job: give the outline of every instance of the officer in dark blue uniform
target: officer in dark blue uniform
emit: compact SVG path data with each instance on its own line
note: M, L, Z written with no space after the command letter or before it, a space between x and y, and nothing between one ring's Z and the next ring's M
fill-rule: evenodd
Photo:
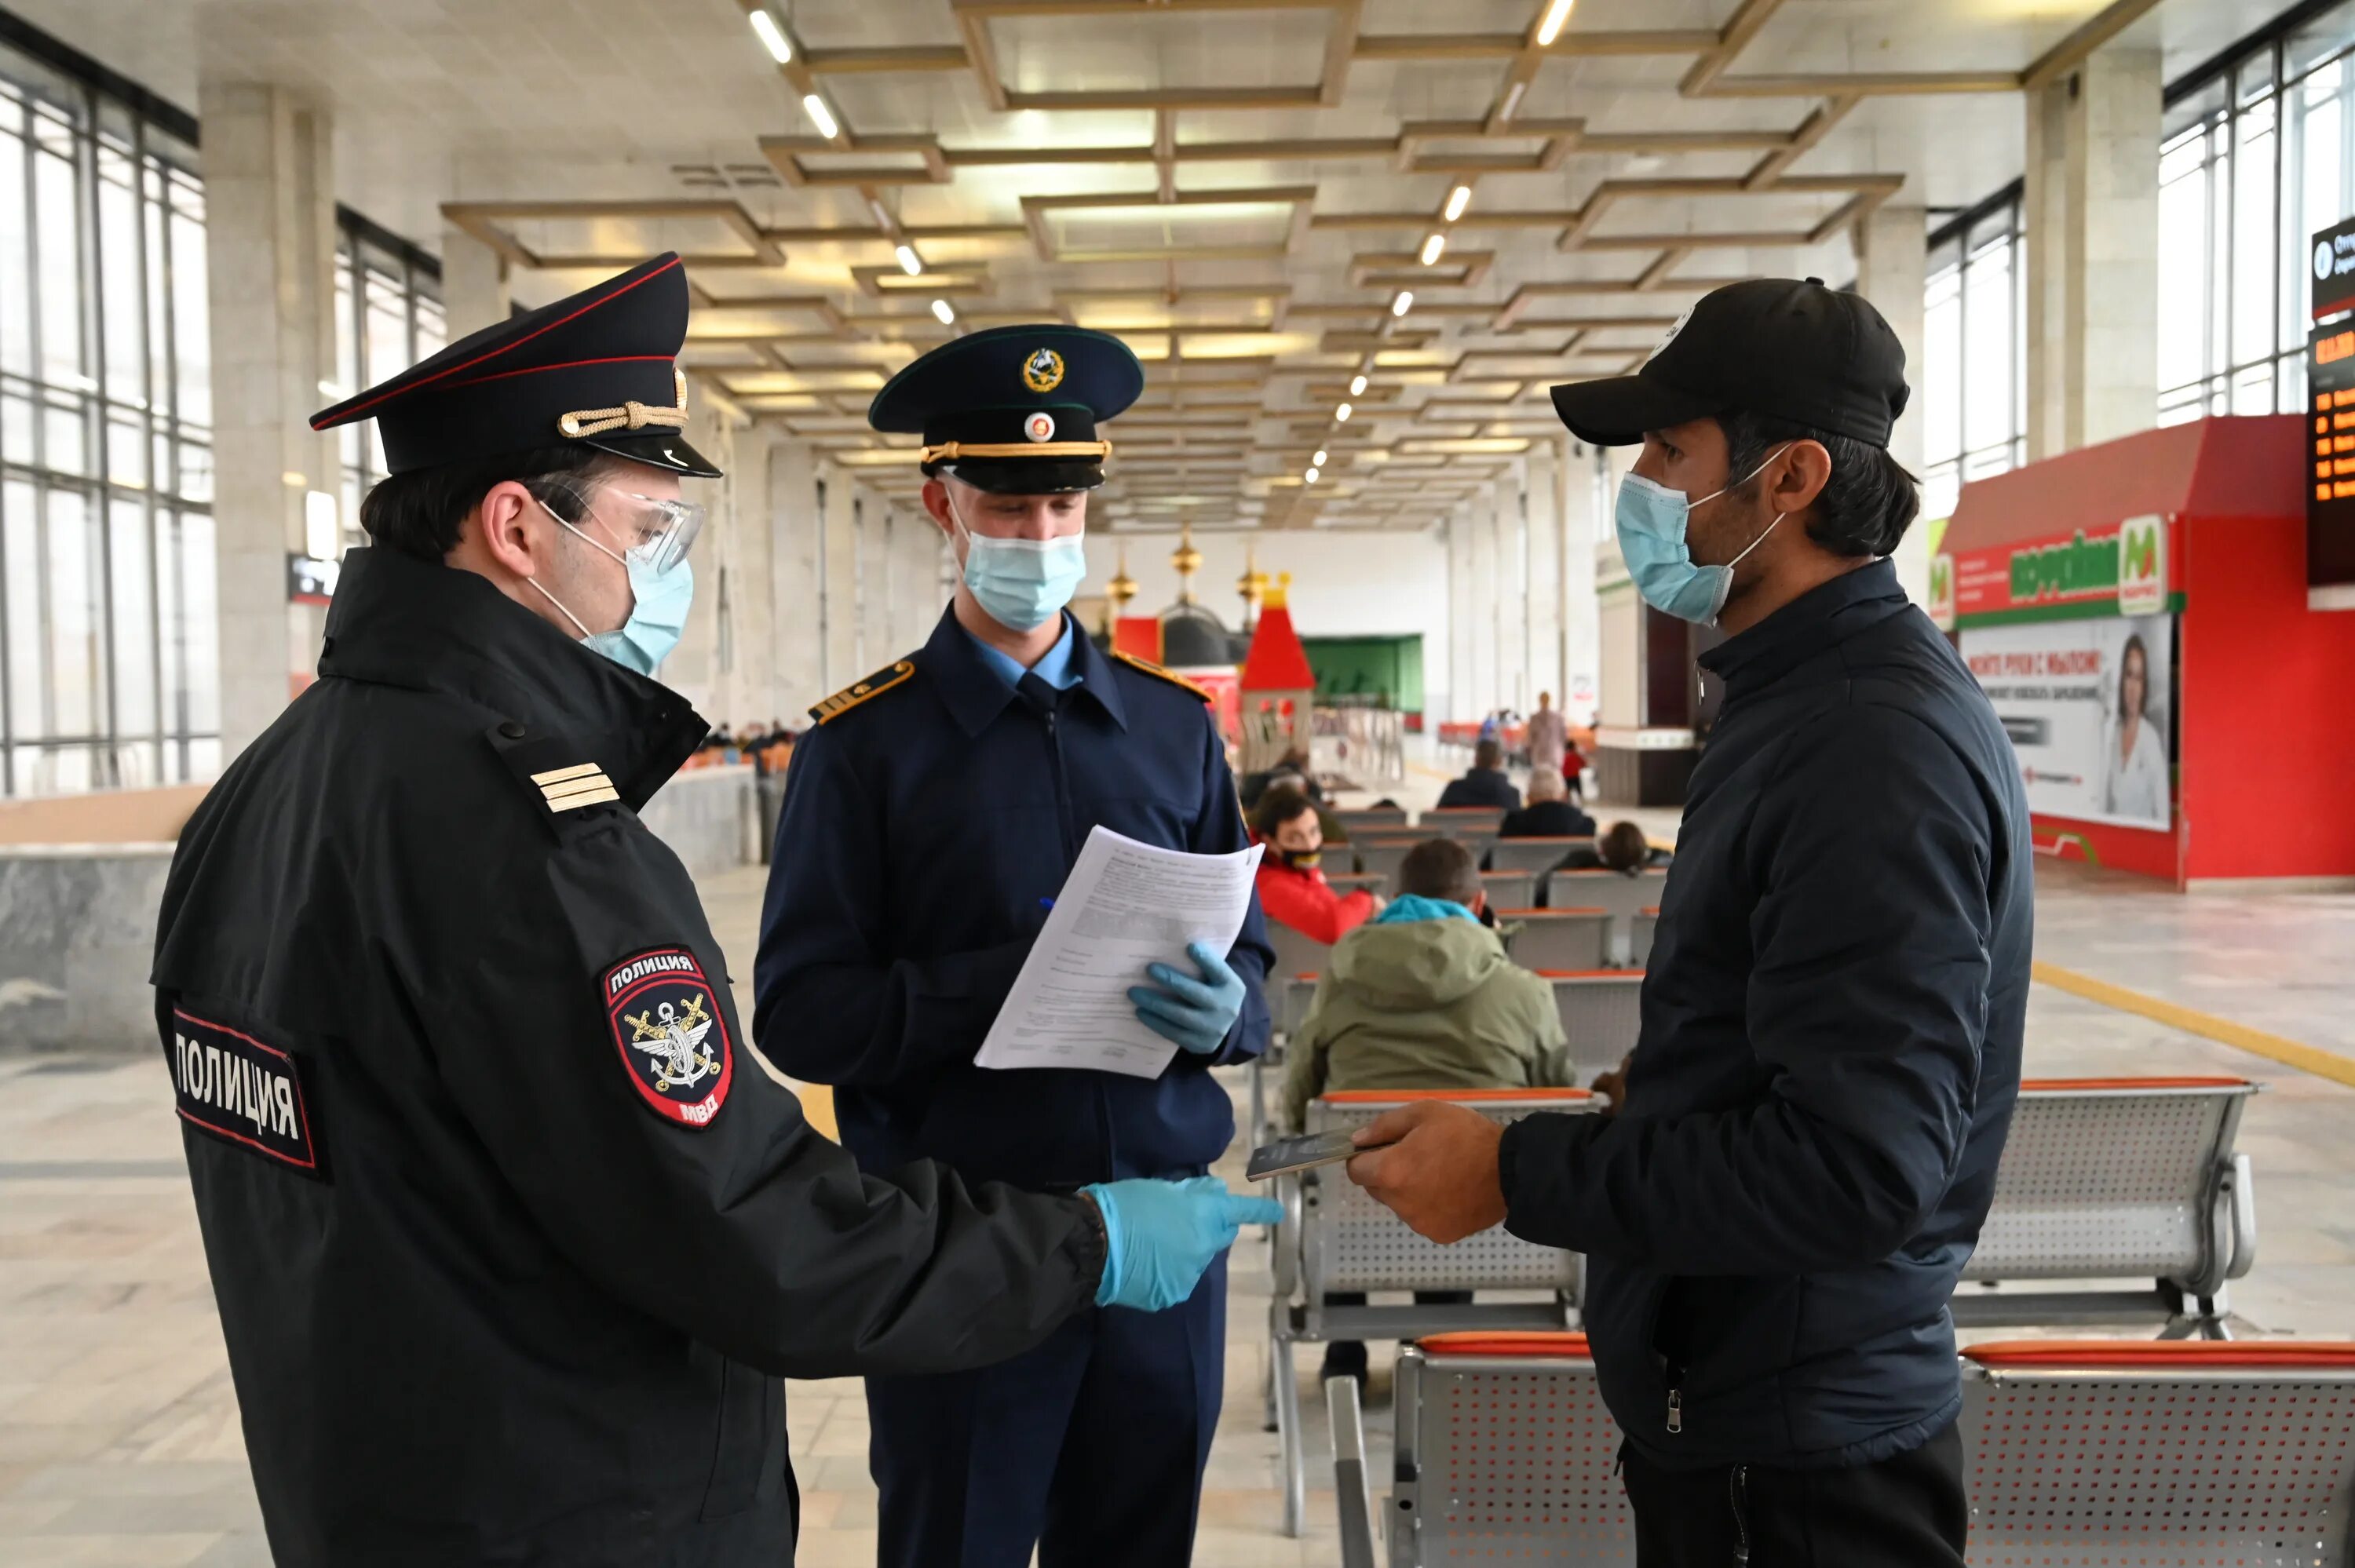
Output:
M1083 575L1084 506L1111 448L1095 429L1135 400L1144 375L1128 347L1105 334L1050 323L978 332L922 356L887 385L868 412L878 430L922 434L925 506L954 544L963 579L927 645L817 705L789 775L762 929L755 1033L763 1049L786 1073L834 1086L843 1139L866 1168L881 1173L923 1157L1036 1192L1062 1192L1111 1177L1199 1175L1232 1139L1231 1099L1206 1069L1258 1054L1269 1036L1261 985L1272 957L1255 901L1231 952L1197 947L1151 966L1130 994L1141 1019L1182 1047L1157 1079L1079 1070L983 1070L973 1060L1081 846L1095 823L1165 848L1229 853L1249 843L1220 737L1198 689L1149 663L1100 652L1064 608ZM1182 1305L1158 1315L1110 1308L1083 1312L1038 1349L980 1372L868 1378L872 1469L881 1493L880 1561L889 1568L1024 1568L1037 1544L1042 1567L1182 1564L1189 1558L1200 1480L1220 1404L1225 1284L1221 1262Z

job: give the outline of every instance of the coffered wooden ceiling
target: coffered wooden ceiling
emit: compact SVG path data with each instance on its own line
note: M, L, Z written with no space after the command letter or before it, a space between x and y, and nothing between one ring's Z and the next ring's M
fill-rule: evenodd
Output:
M1551 382L1629 370L1698 293L1737 277L1808 270L1845 281L1853 228L1893 198L1920 205L1919 175L1871 164L1900 135L1852 134L1880 103L2011 94L2057 79L2155 7L2148 0L1581 0L1547 37L1555 0L697 0L764 13L790 42L770 122L744 128L741 155L673 164L677 196L453 201L443 215L527 270L604 270L666 243L687 254L698 299L688 362L739 408L807 439L889 493L913 491L912 443L868 432L864 408L891 371L956 330L1053 318L1121 333L1148 364L1146 397L1112 427L1114 520L1273 526L1427 526L1557 426L1545 394ZM769 63L749 25L734 46Z

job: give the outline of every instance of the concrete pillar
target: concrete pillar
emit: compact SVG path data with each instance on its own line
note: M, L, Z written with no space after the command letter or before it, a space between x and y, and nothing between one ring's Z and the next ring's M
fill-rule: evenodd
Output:
M507 260L499 252L463 229L445 224L442 238L442 296L449 337L452 341L508 318L512 307Z
M893 585L893 650L903 653L922 647L929 638L952 590L944 587L943 559L947 547L943 534L920 505L902 507L896 513L892 546L895 553Z
M815 493L817 472L810 450L802 442L784 440L773 447L769 464L767 520L772 540L771 568L773 599L778 609L773 633L775 678L789 723L805 723L802 712L838 688L826 684L821 624L820 535Z
M1433 704L1433 711L1444 719L1459 722L1475 717L1473 636L1475 619L1473 593L1472 540L1475 511L1471 503L1460 503L1447 523L1449 617L1448 622L1449 666L1444 706Z
M1600 627L1596 586L1598 545L1612 536L1605 465L1600 450L1563 438L1556 447L1564 455L1556 466L1561 533L1562 688L1556 691L1557 702L1572 724L1593 724L1600 681Z
M1526 619L1527 709L1534 712L1538 693L1550 693L1558 707L1563 699L1562 673L1563 588L1561 442L1543 438L1533 445L1525 462L1525 491L1529 517L1528 612Z
M1857 292L1872 303L1892 328L1905 352L1908 381L1915 390L1905 413L1893 427L1890 452L1908 471L1919 476L1924 464L1923 397L1927 215L1919 206L1883 206L1859 226L1856 236L1858 266ZM1928 603L1928 528L1918 524L1910 530L1893 556L1901 585L1916 604Z
M229 759L272 721L314 667L325 611L289 603L287 556L306 551L305 506L310 493L340 494L340 471L335 436L312 434L306 417L323 403L321 385L336 376L334 264L336 239L331 125L327 114L282 87L206 79L199 87L211 344L222 758Z
M1497 485L1486 486L1473 502L1470 548L1470 666L1464 685L1470 703L1470 717L1483 717L1499 705L1498 669L1498 620L1500 616L1499 527L1501 502Z
M906 651L899 639L892 614L893 599L899 590L895 532L907 525L889 499L863 485L864 496L861 555L864 577L859 666L853 678L880 667Z
M874 666L859 663L858 526L853 515L858 489L848 472L827 463L819 469L826 493L819 544L819 575L815 591L823 627L821 694L829 694L868 673Z
M755 424L733 431L726 496L730 538L728 597L732 695L742 719L763 725L791 715L779 689L776 659L779 607L773 557L777 541L770 512L769 466L780 436L774 428Z
M1523 712L1530 704L1534 688L1529 684L1529 599L1535 588L1529 567L1529 505L1525 472L1514 471L1498 482L1497 491L1497 586L1493 609L1497 646L1497 703Z
M2118 45L2098 51L2074 72L2026 96L2027 438L2030 461L2147 429L2156 423L2158 294L2158 169L2161 126L2161 59L2158 49Z

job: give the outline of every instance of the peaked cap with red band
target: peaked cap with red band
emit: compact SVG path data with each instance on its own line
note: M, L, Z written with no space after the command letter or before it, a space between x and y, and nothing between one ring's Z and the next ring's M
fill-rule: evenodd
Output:
M400 374L311 417L318 431L372 418L378 422L391 474L574 442L684 475L719 478L719 471L685 440L686 389L676 362L686 334L690 295L679 256L667 252L572 296L468 335Z

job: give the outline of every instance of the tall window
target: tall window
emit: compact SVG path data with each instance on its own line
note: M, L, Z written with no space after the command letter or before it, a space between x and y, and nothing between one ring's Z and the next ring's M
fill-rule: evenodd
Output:
M2169 87L2160 172L2159 291L2159 421L2171 424L2211 414L2257 414L2302 409L2308 302L2308 236L2355 213L2355 4L2299 7L2229 54L2205 65Z
M194 123L138 94L119 93L0 44L0 789L14 796L208 778L220 766L203 193L195 174Z
M2009 470L2025 460L2025 258L2020 185L2016 185L1948 223L1930 237L1926 287L1922 402L1924 429L1923 515L1936 518L1951 514L1962 483Z
M440 296L440 268L431 257L352 212L339 207L336 270L337 387L321 389L337 398L378 383L440 350L446 339L446 325ZM386 464L377 422L371 418L339 428L342 476L341 514L346 546L365 542L358 526L359 498L385 475Z

